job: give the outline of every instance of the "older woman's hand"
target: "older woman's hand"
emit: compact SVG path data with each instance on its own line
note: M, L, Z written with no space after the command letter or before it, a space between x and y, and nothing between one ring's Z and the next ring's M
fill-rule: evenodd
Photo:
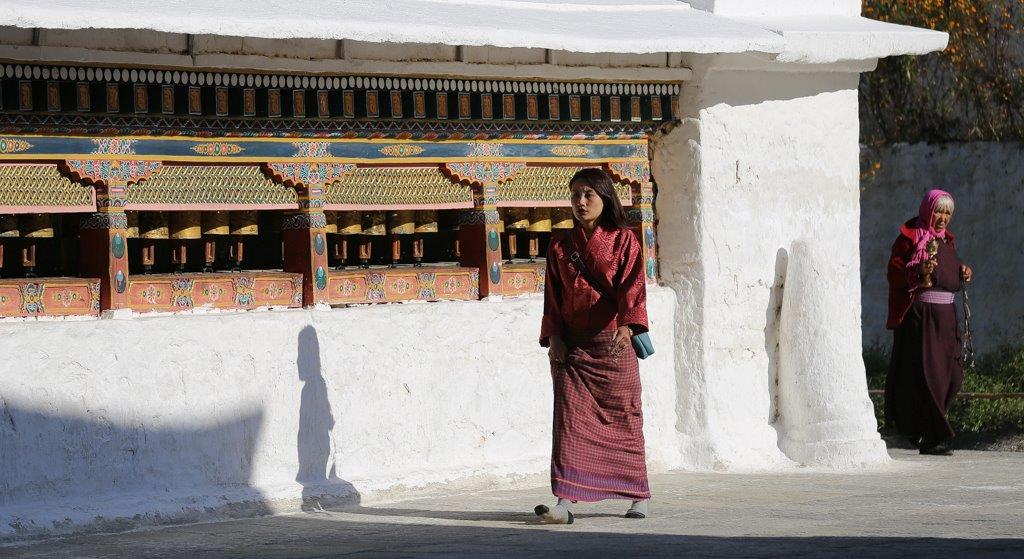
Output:
M965 265L961 265L961 276L966 283L972 281L973 271L970 266Z
M616 356L620 355L631 346L632 330L627 326L619 326L615 332L612 342L613 346L612 353Z

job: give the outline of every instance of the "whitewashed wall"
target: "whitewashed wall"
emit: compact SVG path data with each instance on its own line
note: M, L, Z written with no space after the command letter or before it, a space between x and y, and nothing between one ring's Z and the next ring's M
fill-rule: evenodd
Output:
M296 508L302 497L359 495L371 499L380 491L479 476L498 477L546 473L550 456L551 386L545 351L537 345L542 300L533 297L506 301L372 306L346 309L150 317L116 320L0 323L0 402L0 540L84 529L120 530L137 525L277 510ZM679 466L673 367L674 297L666 288L651 288L649 308L657 354L642 364L647 445L653 472Z
M654 176L659 185L660 253L663 279L679 293L679 320L686 325L676 353L683 455L689 466L727 469L782 466L792 461L836 465L878 462L887 458L874 426L860 358L858 227L857 73L765 64L743 57L696 57L689 61L696 79L687 85L682 102L687 114L682 124L655 144ZM808 294L823 287L830 295L791 303L788 308L821 327L808 339L787 336L796 345L786 348L791 362L780 364L780 322L787 292ZM808 261L828 264L827 270L810 267L802 262L793 286L786 284L792 246L801 241ZM831 351L816 357L819 348ZM825 306L809 308L816 301Z
M886 264L900 225L916 214L923 194L931 187L949 191L956 199L956 209L950 228L956 234L960 257L974 267L976 277L968 289L971 298L976 347L979 352L991 351L1008 342L1020 344L1024 337L1024 248L1024 146L1017 143L978 143L936 145L920 144L891 146L869 152L866 160L880 162L881 168L862 182L861 250L863 297L863 330L865 343L891 347L891 333L885 329L887 302Z

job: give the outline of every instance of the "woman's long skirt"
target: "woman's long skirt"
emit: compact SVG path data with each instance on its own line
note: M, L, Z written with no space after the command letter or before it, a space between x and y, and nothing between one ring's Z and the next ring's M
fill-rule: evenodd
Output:
M913 442L928 445L940 443L954 437L955 433L946 417L962 385L961 342L955 305L925 303L916 300L904 320L894 332L894 341L885 394L885 414L887 423L895 425L898 431Z
M553 446L551 467L552 489L555 496L572 500L590 502L608 499L642 500L650 498L646 466L638 359L630 346L618 356L612 355L612 339L615 331L603 332L588 340L567 340L570 351L564 366L552 365L554 396Z

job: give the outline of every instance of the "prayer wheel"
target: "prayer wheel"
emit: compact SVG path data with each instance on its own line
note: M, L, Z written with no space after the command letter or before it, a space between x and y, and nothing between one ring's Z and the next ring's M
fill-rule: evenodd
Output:
M362 217L363 225L361 236L359 251L359 256L362 267L369 268L369 261L372 256L372 237L383 236L387 234L386 219L385 213L381 211L365 212Z
M11 238L17 238L21 235L16 216L10 215L4 215L0 217L0 270L4 265L4 248Z
M247 210L243 211L236 211L230 212L229 219L230 232L233 242L229 252L229 256L233 262L233 271L241 271L244 258L245 237L250 236L256 236L259 234L258 217L258 212L254 210Z
M574 226L572 211L570 208L553 208L551 211L551 225L552 229L572 229Z
M413 250L414 267L421 267L424 254L424 234L439 233L438 212L435 210L418 210L415 214L415 230Z
M25 278L35 277L35 268L37 264L37 239L52 239L54 235L53 219L51 215L45 214L28 214L20 216L19 225L22 238L26 239L22 245L21 257Z
M169 240L169 221L167 212L143 212L139 214L139 238L143 240L142 261L143 259L143 270L144 274L150 274L155 263L155 250L157 240Z
M390 212L387 219L388 223L388 230L391 242L392 252L392 260L391 267L396 267L401 259L401 236L414 235L416 230L415 221L415 212L412 210L399 210Z
M181 211L170 213L170 239L177 241L172 252L172 261L176 266L178 272L184 272L188 259L188 249L189 241L197 240L202 238L201 211Z
M358 235L362 233L362 223L361 216L358 212L348 211L337 212L337 218L336 225L339 237L339 241L335 245L335 256L338 263L335 268L339 270L344 269L348 256L348 237L354 235Z
M507 238L509 253L507 263L512 263L518 252L518 237L521 232L527 231L530 227L529 209L516 207L506 209L504 223L507 233Z
M214 211L210 212L203 212L201 217L202 231L202 235L204 242L204 261L203 272L213 272L217 257L217 249L216 238L220 236L227 236L231 232L230 228L229 213L224 211Z
M139 238L140 232L139 224L140 220L138 211L125 211L128 225L126 238L131 239L135 239Z
M459 237L461 210L450 210L438 212L438 221L439 231L447 233L454 232L454 239L452 256L455 260L459 260L461 256L461 250Z
M529 248L528 252L531 263L535 261L540 251L540 233L550 233L552 229L551 209L547 208L533 208L530 212L529 243Z

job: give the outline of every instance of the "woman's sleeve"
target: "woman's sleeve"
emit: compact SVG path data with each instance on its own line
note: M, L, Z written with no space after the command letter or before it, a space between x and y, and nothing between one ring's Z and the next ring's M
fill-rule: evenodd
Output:
M646 282L641 248L636 236L632 231L626 231L621 259L619 277L616 283L618 295L618 302L617 325L622 326L629 326L634 334L648 332L648 319L646 307Z
M542 347L549 347L549 337L554 336L563 336L563 322L561 309L562 283L558 269L555 247L555 239L553 235L547 253L545 279L543 315L539 342Z
M900 236L893 245L888 267L887 278L891 286L896 289L908 292L913 292L919 288L919 272L916 265L911 265L911 260L914 244L906 237Z

